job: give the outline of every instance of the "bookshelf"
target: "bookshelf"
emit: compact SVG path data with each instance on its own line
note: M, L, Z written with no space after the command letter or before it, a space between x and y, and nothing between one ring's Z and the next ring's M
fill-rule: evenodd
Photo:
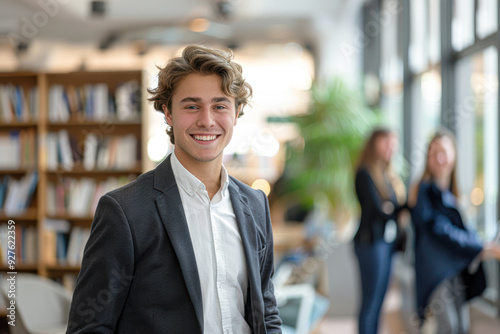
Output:
M0 187L0 243L3 251L2 226L6 226L9 219L15 220L16 228L16 271L21 272L32 272L71 284L79 271L82 251L91 225L97 201L104 193L131 181L144 171L145 163L145 118L143 113L145 90L144 80L142 71L121 71L113 72L33 73L0 73L0 150L4 156L0 158L0 186L5 185L3 197ZM24 206L16 205L16 211L10 210L5 206L12 184L20 184L26 178L23 195L31 200L19 200ZM10 270L2 259L0 271ZM27 246L26 240L34 241Z

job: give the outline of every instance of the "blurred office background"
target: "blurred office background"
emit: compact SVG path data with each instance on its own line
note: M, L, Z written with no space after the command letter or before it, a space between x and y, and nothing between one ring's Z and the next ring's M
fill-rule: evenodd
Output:
M273 0L141 0L0 0L0 243L2 247L2 272L10 272L6 246L8 219L15 221L17 246L16 272L32 273L52 281L40 281L40 287L55 282L70 292L78 273L82 247L89 230L97 198L107 191L126 183L153 167L174 149L166 136L164 119L147 101L146 88L156 86L157 65L163 66L169 58L180 53L184 46L193 43L232 49L254 91L253 101L240 119L231 142L224 154L224 162L232 175L269 194L275 238L277 292L286 324L298 333L355 333L359 294L358 269L350 241L357 228L359 213L354 196L353 165L365 137L376 124L385 124L399 133L400 149L393 163L408 185L422 174L428 137L442 125L456 133L458 144L458 171L466 220L486 241L496 234L498 226L499 147L498 86L500 36L498 32L500 9L496 0ZM415 309L411 247L404 254L397 254L391 287L384 305L382 333L409 333ZM483 296L472 303L472 333L498 333L500 326L499 263L492 261L485 263L489 286ZM54 302L64 315L66 300L63 293ZM32 316L21 313L28 328ZM5 331L8 313L4 310L2 323ZM40 307L32 322L40 320L42 311Z

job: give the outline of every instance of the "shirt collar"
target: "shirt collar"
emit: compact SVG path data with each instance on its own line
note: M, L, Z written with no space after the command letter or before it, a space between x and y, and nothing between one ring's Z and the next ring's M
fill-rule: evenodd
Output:
M224 165L222 165L221 176L221 193L223 197L226 196L229 183L229 176L226 169Z
M189 196L193 196L197 191L206 190L205 185L184 167L179 161L174 153L172 153L171 162L173 172L177 183ZM229 176L225 167L222 164L221 175L221 186L220 190L223 197L226 195L229 182Z

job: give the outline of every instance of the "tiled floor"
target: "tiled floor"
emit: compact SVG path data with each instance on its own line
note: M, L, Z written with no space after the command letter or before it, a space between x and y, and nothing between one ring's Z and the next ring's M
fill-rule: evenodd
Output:
M383 307L384 311L381 323L380 334L408 334L404 327L399 311L401 303L401 297L396 287L393 287L388 293ZM492 315L488 315L482 312L476 307L471 307L471 334L500 334L500 319ZM353 317L351 318L326 318L320 323L314 334L357 334L357 319ZM478 305L480 303L474 303Z
M381 329L380 334L406 334L400 316L399 311L401 303L401 297L396 287L392 287L386 296L383 307L383 317L381 321ZM351 318L326 318L319 325L315 334L353 334L357 333L357 318L353 317Z

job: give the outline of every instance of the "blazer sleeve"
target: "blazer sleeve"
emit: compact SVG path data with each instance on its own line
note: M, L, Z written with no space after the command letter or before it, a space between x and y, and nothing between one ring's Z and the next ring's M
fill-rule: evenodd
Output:
M270 213L268 201L266 195L262 192L264 198L266 213L266 246L264 251L265 253L260 273L261 277L261 289L263 294L264 306L264 316L267 333L281 333L281 326L282 322L280 317L274 292L274 287L271 279L274 273L274 249L272 229L270 217Z
M382 202L369 173L365 170L362 169L357 172L355 180L355 185L356 193L358 197L362 210L369 214L372 218L376 219L380 219L384 221L391 219L396 220L399 209L400 209L397 204L392 202L394 204L395 208L393 212L389 214L385 213L382 208Z
M90 236L85 248L81 270L77 280L70 311L67 333L114 333L117 322L120 316L133 278L134 264L134 249L133 240L128 222L123 210L117 201L108 195L104 195L100 200L97 208L91 230Z
M441 241L457 251L473 258L481 252L483 248L482 244L478 239L476 234L470 231L462 229L453 224L447 216L438 213L435 218L432 227L433 234L439 237Z
M423 228L428 228L433 235L441 242L457 252L474 258L483 249L482 244L475 233L461 228L453 223L448 216L443 213L436 205L438 199L433 199L431 187L424 185L420 187L416 206L412 212L412 218L416 224L420 224Z

